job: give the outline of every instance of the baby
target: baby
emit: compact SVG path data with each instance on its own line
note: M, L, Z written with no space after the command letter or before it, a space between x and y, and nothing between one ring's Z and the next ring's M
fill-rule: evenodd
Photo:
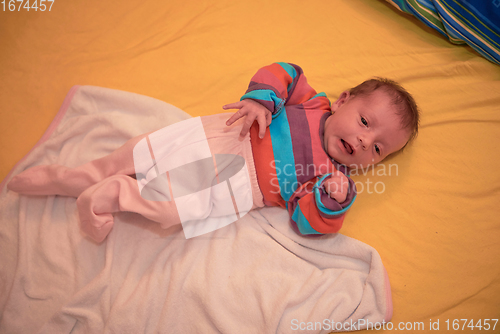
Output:
M114 224L113 213L124 211L136 212L166 228L176 224L182 224L186 235L189 221L203 222L218 221L231 214L239 218L249 210L265 206L280 206L288 210L292 227L302 235L335 233L340 230L345 214L356 198L355 184L348 176L350 170L378 163L389 155L402 149L418 134L418 109L411 95L396 83L386 79L371 79L343 93L332 105L324 93L318 93L308 84L301 67L286 63L275 63L259 70L251 80L248 89L239 102L225 105L224 110L239 109L233 115L221 114L189 119L155 132L133 138L111 154L76 168L54 165L33 167L13 178L8 185L9 189L26 195L60 195L77 197L77 205L82 229L97 242L104 240ZM205 152L203 156L195 155L193 148ZM235 173L241 176L238 180L233 177ZM192 193L198 194L194 203ZM185 184L179 185L181 178Z

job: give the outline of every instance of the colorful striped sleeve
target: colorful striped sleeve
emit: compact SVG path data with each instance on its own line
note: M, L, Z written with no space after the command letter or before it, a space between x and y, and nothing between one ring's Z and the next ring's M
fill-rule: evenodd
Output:
M320 234L335 233L339 231L341 227L346 213L352 205L356 197L356 191L354 182L349 177L349 190L347 198L342 204L329 197L323 187L324 181L332 174L326 174L320 178L298 189L288 204L288 209L292 220L296 225L300 233L305 235L312 234Z
M252 78L246 93L242 96L240 100L247 99L252 99L267 107L273 114L274 119L283 109L284 105L295 105L300 104L314 97L317 93L307 82L302 70L298 65L280 62L261 68Z

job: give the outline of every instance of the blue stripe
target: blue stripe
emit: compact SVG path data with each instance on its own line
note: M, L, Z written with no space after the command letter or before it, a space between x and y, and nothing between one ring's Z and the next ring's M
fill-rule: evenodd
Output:
M292 78L292 82L288 85L287 90L287 92L291 92L290 91L293 86L293 83L295 79L297 76L297 72L294 67L287 63L281 62L277 62L290 76Z
M297 205L294 212L292 216L292 220L296 223L299 230L301 234L307 235L308 234L323 234L319 232L318 232L312 228L306 217L305 217L300 208L300 205Z
M293 149L290 132L290 129L285 108L281 109L285 112L280 112L280 117L275 118L269 127L271 138L275 162L277 176L280 187L281 197L287 202L288 202L298 186L295 165L295 161L293 153Z
M328 99L327 95L325 94L327 93L321 92L317 94L310 99L311 100L318 97L324 97ZM331 106L331 102L329 101L330 102L330 106Z
M277 64L278 64L289 74L292 79L292 81L296 78L297 74L297 73L294 67L287 63L283 62L277 62Z
M434 11L434 6L432 2L425 0L418 0L419 4L420 4L424 7L432 11Z
M476 51L489 60L500 65L500 29L498 25L500 14L500 8L497 4L500 0L473 1L469 0L414 0L416 3L434 13L440 20L439 24L430 22L418 12L419 9L414 8L409 2L411 0L389 0L403 11L413 15L430 27L435 29L449 39L449 41L455 44L460 44L467 43ZM444 8L452 14L451 16L444 12Z
M440 12L441 17L446 28L452 31L460 38L465 41L486 58L493 62L500 63L500 55L498 54L498 50L492 49L490 45L486 44L481 40L478 39L467 31L455 23L454 17L450 17L444 10ZM490 50L490 53L486 50ZM495 51L497 52L495 55Z
M407 2L409 0L392 0L402 11L410 14L416 17L425 24L431 28L436 30L444 36L449 37L444 29L444 27L438 26L431 22L425 17L419 13L417 9ZM434 13L438 18L439 16L437 12L436 12L435 8L429 7L425 5L417 0L414 0Z
M489 25L498 32L500 32L500 30L499 26L495 25L493 21L492 21L481 13L481 11L477 9L471 4L464 0L461 1L471 10L471 11L482 19L484 23L488 24ZM494 15L491 17L497 19L497 17L492 17L496 14L489 12L485 7L483 10L485 14ZM484 7L484 4L479 3L475 3L478 5L483 5Z
M246 98L256 99L266 101L275 101L273 100L272 95L276 96L273 91L269 90L255 90L245 94L241 97L240 101Z
M410 14L412 14L429 27L434 29L438 31L440 33L447 38L448 38L448 36L444 27L437 25L433 22L429 21L426 17L422 15L416 10L412 7L410 7ZM434 10L433 9L434 14L435 14L439 17L438 13Z
M326 174L319 179L316 183L313 188L315 197L316 205L320 211L321 212L327 215L340 215L344 213L351 207L354 202L356 198L357 194L354 196L350 204L346 207L341 210L337 211L334 211L327 208L324 205L321 201L320 185L326 177L330 177L331 173L327 174Z
M483 43L474 38L469 38L463 33L459 31L453 26L451 26L443 17L443 21L445 24L449 29L453 29L456 36L461 39L467 42L476 51L489 60L495 63L500 64L500 55L496 54L494 54L493 50L488 46L485 47ZM491 54L486 51L486 50L491 50Z
M495 32L489 29L481 22L476 18L472 15L479 13L468 13L466 9L462 8L459 4L455 4L447 3L444 2L440 5L444 8L445 6L453 15L448 15L444 13L441 14L446 16L450 22L460 22L466 27L467 27L479 36L481 40L488 41L493 44L494 48L499 46L499 41L498 34L495 38ZM466 30L458 24L454 24L454 27L465 34ZM470 38L474 38L477 42L478 39L474 37L469 33L467 33ZM471 8L467 8L468 10L472 10ZM486 45L488 43L483 43Z

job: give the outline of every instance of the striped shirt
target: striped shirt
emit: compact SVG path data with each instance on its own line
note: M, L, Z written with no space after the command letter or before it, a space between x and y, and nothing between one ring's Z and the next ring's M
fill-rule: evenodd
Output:
M256 121L250 130L252 147L259 185L266 205L286 207L289 212L294 229L304 235L334 233L340 230L346 212L354 201L356 194L354 182L349 178L349 191L346 199L343 203L339 203L328 195L323 187L324 182L336 169L348 175L348 168L334 161L324 150L324 125L327 118L331 115L330 102L324 93L318 93L308 84L301 68L294 64L282 63L275 63L259 70L253 77L246 92L240 99L253 99L272 111L272 121L263 139L258 136L258 125Z

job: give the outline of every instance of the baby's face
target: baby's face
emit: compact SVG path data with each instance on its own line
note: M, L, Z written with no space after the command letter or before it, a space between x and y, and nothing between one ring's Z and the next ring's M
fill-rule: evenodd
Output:
M328 118L325 124L324 143L326 151L334 160L351 168L365 167L380 162L387 156L403 148L410 136L410 130L402 129L400 123L400 117L395 112L395 108L391 105L389 96L384 92L378 90L367 96L352 97L348 91L343 92L339 98L332 106L333 115Z

